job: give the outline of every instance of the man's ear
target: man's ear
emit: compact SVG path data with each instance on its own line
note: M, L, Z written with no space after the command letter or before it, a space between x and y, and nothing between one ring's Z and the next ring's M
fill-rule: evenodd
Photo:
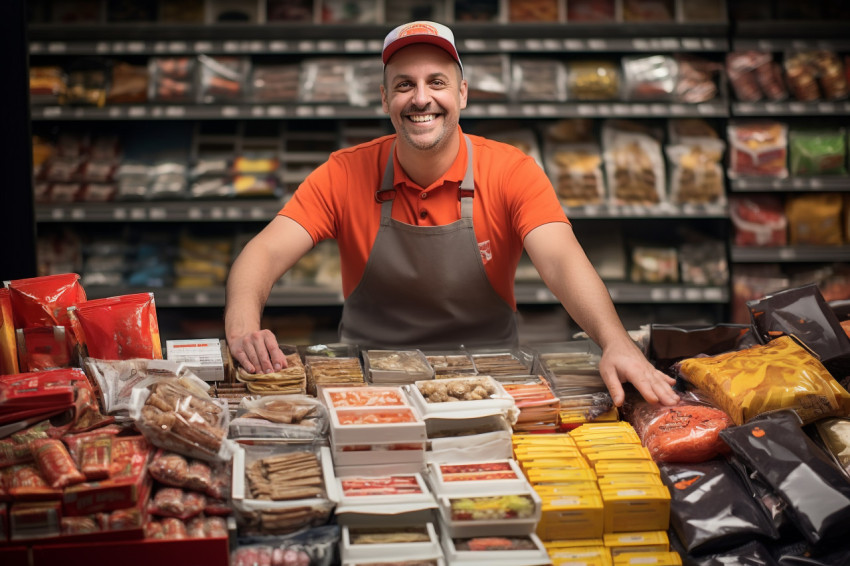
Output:
M460 109L465 109L467 106L468 84L466 79L462 79L460 86Z
M384 85L380 85L381 99L382 109L385 114L389 114L389 110L387 98L387 93Z

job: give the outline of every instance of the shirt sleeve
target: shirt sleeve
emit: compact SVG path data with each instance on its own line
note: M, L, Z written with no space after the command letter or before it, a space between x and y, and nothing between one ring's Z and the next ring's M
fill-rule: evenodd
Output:
M553 222L561 222L570 223L550 180L543 170L531 156L525 156L519 160L508 176L505 188L508 208L512 223L519 237L523 240L529 232L542 225Z
M332 160L324 163L310 173L297 189L292 197L281 210L278 214L290 218L298 223L310 234L315 244L326 239L333 239L337 237L340 214L343 204L340 200L341 196L334 188L341 186L339 182L334 183L334 178L339 176L333 173L340 165Z

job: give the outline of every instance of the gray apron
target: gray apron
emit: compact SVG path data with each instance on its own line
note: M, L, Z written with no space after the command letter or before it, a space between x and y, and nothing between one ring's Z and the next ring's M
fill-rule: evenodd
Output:
M381 223L361 280L344 304L340 326L340 340L366 348L418 347L425 349L456 348L460 345L473 346L509 347L517 345L518 337L515 313L488 281L475 235L472 221L474 188L472 144L466 135L468 167L460 188L461 218L451 224L438 226L415 226L392 219L394 169L393 165L394 145L391 150L377 198L381 203Z

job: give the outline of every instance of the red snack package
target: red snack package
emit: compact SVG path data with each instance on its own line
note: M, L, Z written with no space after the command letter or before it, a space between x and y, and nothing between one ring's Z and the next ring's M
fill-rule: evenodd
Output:
M15 465L1 469L0 478L7 494L16 499L25 500L39 500L47 498L55 498L60 492L50 487L37 467L33 464Z
M72 367L72 354L71 343L66 337L66 326L45 326L44 327L17 329L16 334L17 349L19 358L19 367L25 372L43 371L52 369Z
M169 517L162 520L163 538L174 540L179 540L188 538L187 528L184 522L177 518Z
M787 220L783 204L779 197L775 195L737 195L730 198L730 215L735 231L734 239L737 246L782 246L787 244Z
M0 288L0 375L18 374L19 370L13 313L9 289L5 288Z
M210 488L212 480L212 471L208 463L198 460L191 460L189 464L186 476L186 482L184 485L186 488L206 493Z
M170 452L159 449L148 466L148 471L154 479L166 485L174 487L183 487L186 483L187 474L189 465L185 457L177 453Z
M29 443L38 438L48 438L47 431L49 427L49 421L43 421L13 434L8 437L0 440L0 468L15 464L20 464L30 462L33 460L32 454L29 448Z
M787 160L788 144L788 125L783 123L767 121L735 124L728 124L727 133L729 148L729 161L728 176L733 179L750 176L784 178L788 176Z
M720 409L704 403L686 399L673 407L650 404L644 401L637 402L629 416L629 420L634 427L643 444L656 462L685 463L700 463L728 452L728 447L719 435L721 431L734 424L730 416Z
M112 437L105 436L90 440L82 444L80 453L79 464L80 470L88 481L95 481L108 478L111 465L111 457Z
M30 443L30 448L41 472L49 485L55 489L61 489L70 485L84 482L86 478L78 469L63 443L56 439L36 439Z
M75 462L79 464L81 457L81 451L83 444L97 439L106 437L110 439L117 435L122 430L121 426L115 424L111 424L91 431L74 434L66 434L61 439L67 446L68 450Z
M89 357L110 360L125 360L134 358L155 359L162 359L162 351L153 293L138 293L128 295L85 301L69 309L73 322L79 329Z
M86 295L80 283L80 275L73 273L66 273L25 279L13 280L8 283L16 328L30 328L42 326L68 326L70 323L67 312L67 308L86 300Z
M0 377L0 424L35 418L47 418L72 408L74 403L75 391L71 378L75 369L58 369L42 372L31 372Z

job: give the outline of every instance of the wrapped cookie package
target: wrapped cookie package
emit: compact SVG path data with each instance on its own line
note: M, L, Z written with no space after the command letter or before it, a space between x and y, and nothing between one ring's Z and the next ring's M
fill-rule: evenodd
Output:
M608 198L610 203L616 205L632 205L644 207L656 206L667 201L665 177L665 167L660 144L653 131L642 127L638 124L625 123L621 121L608 121L603 124L602 137L605 169L608 185Z

